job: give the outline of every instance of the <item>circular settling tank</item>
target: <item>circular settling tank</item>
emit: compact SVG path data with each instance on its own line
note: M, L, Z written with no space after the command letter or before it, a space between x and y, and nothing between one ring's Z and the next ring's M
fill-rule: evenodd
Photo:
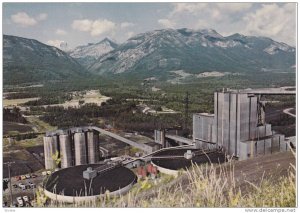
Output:
M110 195L120 195L126 193L133 186L136 181L136 176L130 169L120 166L110 169L105 171L100 169L103 165L95 164L88 165L81 165L60 170L53 173L48 179L44 186L45 190L45 194L50 198L57 201L73 203L73 202L92 201L98 197L109 192ZM83 172L87 170L88 166L94 169L98 168L102 172L99 172L97 176L90 180L83 178Z
M178 170L182 169L186 170L187 169L193 164L216 163L222 163L226 161L226 158L224 153L213 151L215 152L209 152L205 153L201 150L197 149L170 149L166 150L163 150L154 154L151 159L152 163L153 164L158 167L158 169L160 172L172 175L177 175L178 171ZM185 154L188 152L192 153L192 156L185 158Z

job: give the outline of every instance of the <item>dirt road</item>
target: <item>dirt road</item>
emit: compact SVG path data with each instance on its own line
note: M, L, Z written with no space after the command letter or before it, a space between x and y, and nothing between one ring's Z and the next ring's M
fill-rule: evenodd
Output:
M277 182L280 177L288 175L289 169L291 169L291 164L296 166L296 159L294 155L290 152L277 153L263 156L255 158L250 160L237 162L234 163L235 172L235 176L237 184L242 188L246 185L248 185L245 180L250 182L254 184L258 184L261 182L262 178L267 179L273 182Z
M243 161L232 161L231 165L229 163L221 165L222 169L229 171L233 165L234 169L235 186L243 191L249 184L248 182L255 184L255 185L260 184L262 178L267 179L275 183L279 181L279 177L286 176L291 168L291 164L296 165L296 160L294 156L291 151L287 151L289 152L284 152L271 154L262 156L247 160ZM162 188L175 188L179 184L184 188L188 186L189 182L188 176L184 174L166 185L162 186ZM150 198L156 195L157 190L151 190L144 193L140 194L139 199L145 199Z
M288 109L284 109L283 112L284 113L296 118L296 115L291 113L290 111L294 109L295 108L286 108Z

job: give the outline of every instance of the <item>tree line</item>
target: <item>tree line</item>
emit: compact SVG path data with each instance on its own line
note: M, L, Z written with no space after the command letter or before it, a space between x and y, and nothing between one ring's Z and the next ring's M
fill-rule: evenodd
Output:
M26 124L27 122L27 121L22 115L19 108L15 107L11 108L3 108L3 121L14 122Z

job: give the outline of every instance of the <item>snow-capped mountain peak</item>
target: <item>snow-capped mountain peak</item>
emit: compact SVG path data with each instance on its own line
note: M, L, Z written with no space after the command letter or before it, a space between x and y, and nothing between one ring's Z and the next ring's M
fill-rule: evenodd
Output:
M68 45L66 41L58 40L49 40L47 43L48 45L53 46L65 52L69 51Z
M98 58L108 52L114 49L114 48L118 45L107 38L106 38L101 41L97 43L88 43L87 45L79 46L74 49L70 52L70 55L75 58L80 58L84 57L89 56L93 57Z
M294 52L295 50L296 49L292 48L286 44L277 42L273 42L271 45L264 49L265 52L271 55L277 54L277 53L281 51L288 52Z
M77 59L83 65L87 67L97 59L102 56L111 51L115 49L118 45L109 39L107 38L106 38L101 41L97 43L89 43L86 45L79 46L69 52L70 56Z
M210 37L222 39L224 37L215 31L216 30L210 29L203 29L199 31L201 33L206 36L210 36Z

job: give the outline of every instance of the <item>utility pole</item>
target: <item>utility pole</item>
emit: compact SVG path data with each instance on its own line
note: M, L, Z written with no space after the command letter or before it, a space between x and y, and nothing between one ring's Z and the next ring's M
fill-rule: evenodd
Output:
M189 94L187 90L186 95L184 102L185 100L185 129L189 128L188 127L188 117L189 103Z
M11 206L13 205L12 189L12 185L11 182L12 184L11 175L11 164L16 163L14 161L12 162L7 162L3 164L8 166L9 181L10 185L10 192Z

